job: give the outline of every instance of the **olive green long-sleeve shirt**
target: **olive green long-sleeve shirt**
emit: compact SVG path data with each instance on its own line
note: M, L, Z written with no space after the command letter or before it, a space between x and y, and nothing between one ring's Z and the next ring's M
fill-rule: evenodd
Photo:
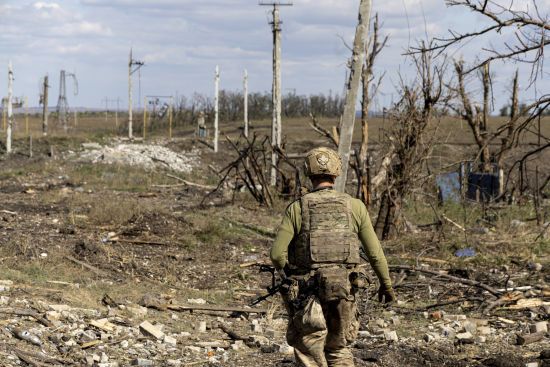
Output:
M357 234L372 267L379 279L381 284L388 288L391 287L391 282L387 262L381 245L375 233L366 208L362 201L356 199L352 199L353 231ZM286 265L288 257L288 248L295 235L300 234L302 218L301 214L300 201L296 201L287 207L282 222L279 227L276 238L273 244L270 255L272 262L276 268L281 269Z

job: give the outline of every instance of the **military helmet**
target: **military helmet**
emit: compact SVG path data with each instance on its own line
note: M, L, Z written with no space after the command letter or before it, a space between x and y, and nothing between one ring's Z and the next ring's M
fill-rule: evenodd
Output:
M328 175L336 177L341 174L341 165L342 167L341 159L337 152L331 149L323 147L311 149L307 154L305 161L305 172L306 176L324 175Z

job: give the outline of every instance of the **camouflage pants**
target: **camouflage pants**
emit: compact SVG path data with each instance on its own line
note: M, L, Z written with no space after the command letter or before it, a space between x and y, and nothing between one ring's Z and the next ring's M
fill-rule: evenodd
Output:
M294 347L296 360L300 366L307 367L354 367L353 355L347 345L356 338L359 324L358 322L355 302L344 299L320 303L317 297L311 297L303 310L291 311L286 337L289 344Z

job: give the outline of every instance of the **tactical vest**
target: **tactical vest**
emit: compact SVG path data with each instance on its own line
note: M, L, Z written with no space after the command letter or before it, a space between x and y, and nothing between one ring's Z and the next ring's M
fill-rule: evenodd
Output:
M351 202L352 198L348 195L332 190L320 190L305 195L300 199L302 223L300 232L294 239L289 247L288 259L291 267L304 270L314 269L331 264L360 264L359 247L359 241L357 235L353 230L353 222Z

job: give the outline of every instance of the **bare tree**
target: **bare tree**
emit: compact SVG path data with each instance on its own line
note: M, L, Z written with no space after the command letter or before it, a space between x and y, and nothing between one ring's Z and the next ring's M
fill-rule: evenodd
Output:
M411 48L410 53L416 54L428 51L443 53L452 47L460 47L475 39L481 39L485 37L491 40L490 46L483 48L476 53L476 60L467 66L460 66L460 74L465 75L480 68L498 61L511 61L519 63L526 63L531 65L530 86L543 74L544 58L544 51L550 42L549 32L550 26L548 10L539 8L540 0L527 0L521 1L505 0L445 0L448 6L456 8L464 8L487 20L479 30L459 32L451 29L446 37L436 38L428 45ZM532 124L539 119L550 105L550 94L544 94L531 103L526 105L521 108L517 108L517 77L513 87L512 108L509 121L499 127L493 133L487 132L481 146L479 155L483 158L487 152L487 146L500 138L502 143L500 151L496 153L496 161L502 164L505 157L513 147L518 144L522 132L530 130ZM511 166L509 173L517 164L521 166L526 159L542 153L550 144L548 144L527 152Z
M385 185L382 195L375 230L380 239L388 239L394 237L400 225L400 220L403 201L417 184L422 175L422 169L431 153L436 134L432 131L438 126L439 118L436 112L436 106L448 104L449 95L443 81L447 60L442 60L436 64L433 59L433 52L426 51L414 56L414 60L418 75L418 81L411 86L403 85L400 91L401 97L389 112L391 129L387 133L387 141L388 151L383 160L387 165Z
M468 32L459 32L450 30L448 37L435 38L429 49L435 51L442 52L454 45L458 46L475 38L486 36L497 39L505 37L505 30L513 31L514 37L508 37L502 42L501 47L492 47L483 49L479 59L464 72L468 73L495 60L511 60L531 63L533 67L531 76L533 81L541 73L544 59L544 49L550 42L548 34L550 30L550 24L547 19L548 15L541 13L536 0L512 1L506 1L506 5L502 5L503 1L491 0L446 0L447 5L451 7L463 7L485 18L489 23L480 30ZM422 52L421 47L414 47L411 52ZM523 4L525 10L517 9ZM532 9L528 8L532 3Z
M481 162L481 170L484 172L490 172L491 168L491 159L488 142L489 137L488 134L487 123L489 112L490 79L489 70L489 64L485 64L482 74L483 90L483 105L482 109L479 105L473 105L470 96L465 87L465 79L464 62L455 62L455 70L457 75L458 81L456 89L461 106L453 108L468 124L472 132L474 139L480 150Z
M383 78L383 74L375 82L374 68L375 60L387 43L388 37L387 35L380 41L379 36L380 22L377 13L374 18L372 35L369 40L366 47L366 56L362 71L362 84L361 119L362 132L361 143L357 161L358 190L360 198L368 205L370 202L370 194L368 190L367 163L369 131L368 132L369 108L372 101L377 92Z

